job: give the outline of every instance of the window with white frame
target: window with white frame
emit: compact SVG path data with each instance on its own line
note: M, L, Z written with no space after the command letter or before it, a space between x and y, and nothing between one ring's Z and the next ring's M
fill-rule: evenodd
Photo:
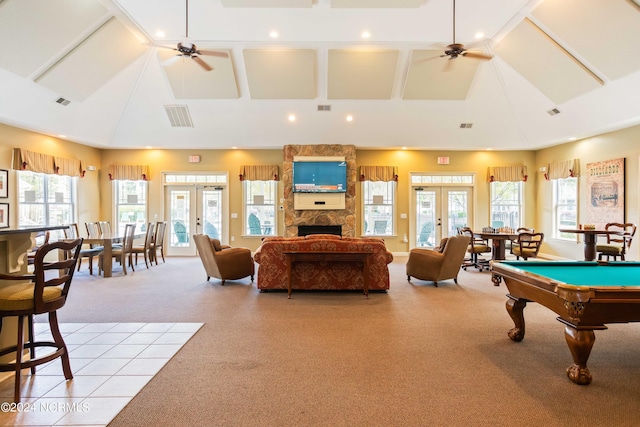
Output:
M27 171L17 171L18 182L19 226L51 226L75 223L76 211L76 193L77 177L39 173ZM52 232L56 236L56 231Z
M395 234L395 226L394 222L395 214L395 197L396 181L362 181L363 207L363 235L378 236L389 236Z
M570 178L553 179L553 205L554 233L556 238L574 240L576 235L572 233L563 233L558 230L562 228L577 228L578 222L578 199L578 180L574 177L568 177Z
M148 182L143 180L113 180L116 218L116 227L112 228L120 234L124 233L125 225L129 223L136 223L136 231L146 232L147 218L147 204Z
M271 180L267 181L257 180L243 180L244 205L244 235L249 236L255 236L276 235L276 211L277 189L277 181Z
M490 209L491 226L495 228L505 227L509 227L515 230L522 226L523 200L523 196L524 182L520 181L516 182L499 182L495 181L490 183L491 202Z

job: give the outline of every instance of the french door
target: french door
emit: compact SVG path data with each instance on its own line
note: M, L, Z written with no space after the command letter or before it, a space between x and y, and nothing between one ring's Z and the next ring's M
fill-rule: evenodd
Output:
M168 218L168 235L165 243L168 255L181 256L192 256L196 254L196 248L192 236L202 233L218 239L223 243L227 244L227 224L222 218L226 218L225 211L226 187L220 186L185 185L165 186L165 218Z
M468 226L473 223L472 212L472 187L460 186L415 186L412 192L412 201L413 219L411 227L411 239L410 243L412 247L433 247L439 243L442 238L456 235L458 228Z

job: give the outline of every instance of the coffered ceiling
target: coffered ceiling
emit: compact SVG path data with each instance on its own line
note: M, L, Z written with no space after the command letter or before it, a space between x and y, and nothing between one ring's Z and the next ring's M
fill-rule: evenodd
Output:
M640 0L457 0L454 21L452 0L136 0L0 0L0 122L102 148L279 148L287 144L353 144L361 148L474 149L520 150L546 147L640 123ZM487 61L470 56L440 57L453 41L455 23L455 40L476 55L493 57ZM194 43L198 50L215 55L177 56L176 45Z

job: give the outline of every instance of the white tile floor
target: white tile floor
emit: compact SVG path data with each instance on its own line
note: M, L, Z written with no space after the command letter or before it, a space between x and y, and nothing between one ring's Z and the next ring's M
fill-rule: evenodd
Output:
M60 325L69 351L74 379L67 382L63 376L60 358L38 368L36 375L31 377L28 370L23 370L21 407L9 406L13 400L14 376L0 382L0 426L64 426L79 425L106 426L122 409L201 327L202 323L75 323ZM50 335L48 324L36 323L36 334Z

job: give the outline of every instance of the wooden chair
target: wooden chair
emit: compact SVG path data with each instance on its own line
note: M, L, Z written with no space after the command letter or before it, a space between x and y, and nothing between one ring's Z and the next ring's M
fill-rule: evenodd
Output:
M132 223L133 224L126 224L122 244L122 246L118 248L113 248L112 253L113 258L118 260L122 267L124 274L127 275L127 261L133 272L135 269L133 263L133 254L132 250L136 224ZM103 272L103 263L104 251L99 256L99 272Z
M37 366L61 357L64 376L68 380L73 378L66 346L58 326L57 311L65 305L83 240L82 238L69 241L59 241L43 244L37 251L34 258L34 273L25 275L0 274L0 279L27 282L7 286L0 288L0 326L5 317L17 317L17 344L0 349L0 356L15 353L15 361L0 364L0 372L14 371L15 375L14 400L17 404L21 398L21 375L23 369L29 368L34 376ZM53 341L34 341L34 315L47 313ZM57 259L59 250L73 255L61 261L53 261L45 260L50 253ZM36 356L37 347L49 347L55 350L41 357ZM24 328L25 318L27 322L27 341L24 340ZM29 350L29 360L23 361L24 351Z
M520 227L516 229L516 233L519 234L524 232L533 233L535 232L534 228ZM510 249L510 252L513 256L513 247L518 244L517 243L517 238L508 241L508 249Z
M99 238L102 234L101 228L100 227L99 222L86 222L85 225L87 233L88 238Z
M156 228L153 240L151 244L150 253L152 262L154 259L158 266L158 256L157 252L159 249L163 262L165 262L164 253L164 246L165 234L167 223L165 222L156 222Z
M604 229L613 231L617 230L620 231L621 235L607 235L607 244L596 244L596 250L598 253L598 260L602 260L605 255L607 258L607 262L612 256L614 261L619 257L623 262L625 259L625 255L627 248L630 248L634 234L635 236L636 229L636 225L632 223L607 223Z
M489 260L480 258L479 255L491 252L491 247L487 241L483 239L476 238L470 227L464 227L459 230L461 235L469 237L469 242L467 251L470 255L470 259L463 260L462 267L466 272L467 267L474 267L481 271L490 267Z
M512 248L512 252L518 260L521 256L525 261L529 258L533 258L537 257L544 238L544 233L535 233L523 232L518 235L517 243Z
M36 252L42 245L39 245L36 241L36 246L31 249L27 254L27 259L28 265L33 265ZM45 244L49 242L50 236L50 232L48 231L44 231L46 232L41 232L36 235L36 240L40 237L44 238L42 244Z
M77 271L80 271L81 266L82 262L82 258L87 258L89 266L89 271L92 276L93 272L93 258L98 256L102 252L104 248L98 245L89 245L89 248L82 248L80 252L80 259L77 265ZM65 239L76 239L80 237L77 223L69 224L69 227L63 230L64 232Z
M142 253L143 254L146 267L149 268L149 264L151 257L152 244L154 236L154 224L150 222L147 225L144 243L141 245L134 245L132 248L132 252L135 256L135 264L138 265L138 254Z

